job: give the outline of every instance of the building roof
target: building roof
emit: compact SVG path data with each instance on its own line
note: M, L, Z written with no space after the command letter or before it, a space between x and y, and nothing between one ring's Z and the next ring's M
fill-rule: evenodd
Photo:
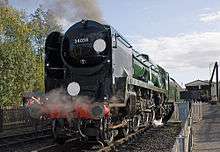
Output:
M205 86L209 85L209 82L200 80L197 80L190 82L184 85L187 87L192 86L201 86L201 85Z

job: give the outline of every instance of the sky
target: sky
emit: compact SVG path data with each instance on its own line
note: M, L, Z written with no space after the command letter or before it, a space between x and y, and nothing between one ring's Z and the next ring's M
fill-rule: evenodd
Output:
M112 25L114 27L131 42L132 46L140 52L148 54L155 62L165 68L176 81L181 85L198 79L205 80L210 79L210 75L215 61L220 61L220 0L166 0L110 0L90 0L97 3L96 9L100 9L100 11L105 23ZM29 12L32 12L41 4L47 5L47 9L49 6L49 0L9 0L10 4L18 9L24 9ZM66 29L73 23L62 20L62 23L65 29ZM69 5L70 12L72 7Z

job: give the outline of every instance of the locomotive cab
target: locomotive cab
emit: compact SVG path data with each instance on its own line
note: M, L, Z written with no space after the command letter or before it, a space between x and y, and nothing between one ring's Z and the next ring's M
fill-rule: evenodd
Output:
M63 83L64 78L65 70L64 64L61 58L60 53L61 46L63 35L59 32L53 32L49 34L46 40L45 47L45 87L45 91L47 92L53 89L61 87Z

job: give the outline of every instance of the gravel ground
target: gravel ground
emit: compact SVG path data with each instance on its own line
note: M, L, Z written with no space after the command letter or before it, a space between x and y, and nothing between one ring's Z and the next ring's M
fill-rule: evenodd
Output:
M153 128L144 133L144 134L135 141L132 142L122 146L123 147L118 148L117 151L124 152L142 152L146 151L151 152L167 152L171 151L175 142L176 138L180 132L181 128L181 124L179 123L171 124L171 123L167 125L159 128Z

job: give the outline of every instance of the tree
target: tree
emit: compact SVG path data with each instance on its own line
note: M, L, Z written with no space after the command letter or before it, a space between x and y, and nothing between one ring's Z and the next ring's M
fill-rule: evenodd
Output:
M36 9L34 13L30 15L28 24L29 26L32 30L32 36L31 38L33 49L36 55L37 68L36 70L37 78L36 82L37 81L35 88L37 88L37 90L44 90L44 50L45 40L48 34L52 32L53 31L61 31L62 29L56 22L56 21L53 15L48 11L43 10L42 6L40 6L40 7Z
M47 11L43 10L42 6L40 6L40 7L36 9L34 13L30 15L30 17L29 26L31 27L33 31L32 30L33 37L32 37L34 49L37 54L42 56L44 53L44 46L45 40L48 34L52 32L53 31L60 31L62 30L61 26L57 24L55 18L49 10Z
M0 7L0 105L6 106L19 105L21 100L21 97L24 92L37 90L40 91L44 91L44 58L43 60L44 52L44 45L46 37L51 31L56 30L60 31L61 27L57 25L52 15L48 11L44 11L41 7L28 17L25 12L20 12L10 7Z
M28 26L23 19L24 18L23 14L12 8L8 7L1 7L0 10L0 69L0 99L1 105L5 106L10 105L18 105L20 101L22 93L28 90L33 90L36 78L35 74L35 70L36 64L34 51L33 53L30 40L30 34L32 30Z

